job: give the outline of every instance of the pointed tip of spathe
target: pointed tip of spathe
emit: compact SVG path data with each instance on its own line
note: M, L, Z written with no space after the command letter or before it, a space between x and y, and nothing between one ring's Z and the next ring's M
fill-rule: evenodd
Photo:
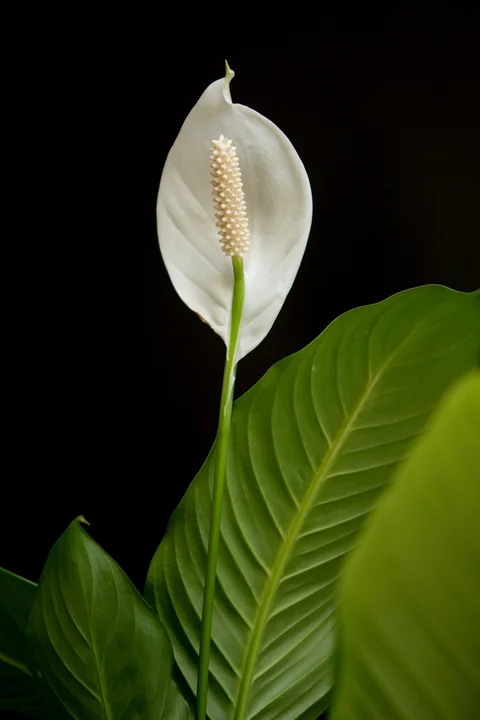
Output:
M229 86L231 81L235 75L235 73L230 67L227 60L225 58L225 75L223 93L225 99L229 104L233 104L232 103L231 95Z
M229 81L235 76L235 73L230 67L227 60L225 58L225 66L226 80L228 77Z

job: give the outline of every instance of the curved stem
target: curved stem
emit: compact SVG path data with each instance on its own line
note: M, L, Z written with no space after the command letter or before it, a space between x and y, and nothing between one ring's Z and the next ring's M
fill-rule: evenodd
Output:
M230 324L230 334L225 363L217 435L215 445L215 463L213 497L210 525L206 575L204 591L197 690L197 720L206 720L210 649L216 575L219 545L222 502L226 471L226 464L236 372L236 359L244 297L244 276L242 259L233 257L234 283Z

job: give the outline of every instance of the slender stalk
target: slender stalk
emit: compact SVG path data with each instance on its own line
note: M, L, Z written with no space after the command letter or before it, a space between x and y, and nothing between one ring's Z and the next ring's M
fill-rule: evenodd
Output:
M226 357L222 387L218 427L215 445L215 464L213 498L210 525L206 575L203 602L197 693L197 720L206 720L206 715L211 635L219 543L222 502L226 471L227 450L230 429L236 370L236 359L244 297L244 275L242 258L233 257L234 283L230 324L230 334Z

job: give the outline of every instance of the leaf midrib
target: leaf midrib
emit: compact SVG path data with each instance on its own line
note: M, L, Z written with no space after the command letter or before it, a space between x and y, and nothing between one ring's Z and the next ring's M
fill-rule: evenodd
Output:
M95 636L92 628L91 617L92 613L91 608L93 600L93 590L89 609L87 602L87 596L81 575L79 575L80 583L82 590L85 606L87 609L87 623L90 640L90 645L94 661L93 664L97 676L100 693L100 699L102 704L105 717L105 720L114 720L111 709L107 701L107 695L103 677L101 670L95 639ZM87 551L90 570L93 576L93 570L89 555Z
M417 332L425 320L417 324L402 342L387 357L376 373L375 377L369 379L367 386L353 407L350 416L346 416L344 421L322 462L318 472L314 475L310 486L298 508L290 527L286 534L276 559L259 604L240 676L240 686L233 720L244 720L256 662L258 655L263 632L272 602L278 588L283 571L288 561L299 530L311 506L312 501L343 445L352 425L356 419L368 397L387 367Z

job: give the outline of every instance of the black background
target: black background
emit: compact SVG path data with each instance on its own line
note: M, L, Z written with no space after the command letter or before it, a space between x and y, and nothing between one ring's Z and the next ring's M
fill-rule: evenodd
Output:
M4 507L0 565L37 581L50 546L76 515L85 514L93 535L142 589L148 566L171 513L204 460L214 440L224 356L223 342L179 300L166 274L156 239L155 204L163 163L183 121L207 85L224 75L224 57L237 74L231 85L233 101L248 105L272 120L286 133L304 162L312 184L314 217L309 243L294 286L270 334L238 367L236 395L245 392L278 360L308 344L340 313L416 285L438 283L468 292L480 287L479 245L479 29L475 17L456 4L444 3L425 10L353 13L347 6L320 10L314 18L295 10L240 11L234 20L210 5L207 28L190 16L187 25L176 18L153 27L147 17L118 36L101 78L108 93L109 81L121 88L108 123L92 106L88 121L96 127L98 154L111 144L115 158L99 178L104 191L115 187L114 197L103 205L109 219L91 263L111 251L111 270L99 279L106 289L111 280L111 353L108 347L108 289L94 311L86 301L84 314L71 314L67 330L59 321L58 333L76 334L77 340L60 357L46 346L40 348L56 398L50 419L22 396L27 421L8 430L22 449ZM76 170L67 163L65 176L57 179L58 186L74 178ZM28 458L28 491L20 482ZM86 192L81 203L87 214L91 200ZM53 145L52 152L60 155L66 148ZM49 390L41 395L48 407Z
M311 20L293 15L268 32L264 16L253 26L243 25L224 39L212 24L203 49L180 42L179 52L171 56L171 71L160 70L149 91L153 124L137 129L128 142L134 153L126 259L140 260L142 266L141 299L129 264L114 251L114 408L113 474L129 478L127 496L115 500L127 513L115 522L96 511L100 504L90 501L97 529L109 524L108 547L141 584L149 558L163 532L167 518L206 457L214 438L224 357L223 342L181 302L170 283L159 252L155 224L155 203L162 166L183 120L208 84L222 75L225 56L236 73L231 85L233 100L252 107L276 123L293 142L309 173L314 201L314 218L309 243L294 286L269 336L238 366L237 395L246 391L279 359L306 346L339 314L355 306L378 301L400 290L427 283L439 283L468 292L480 286L479 242L479 94L477 37L472 17L454 9L431 17L392 15L370 21L339 10Z

